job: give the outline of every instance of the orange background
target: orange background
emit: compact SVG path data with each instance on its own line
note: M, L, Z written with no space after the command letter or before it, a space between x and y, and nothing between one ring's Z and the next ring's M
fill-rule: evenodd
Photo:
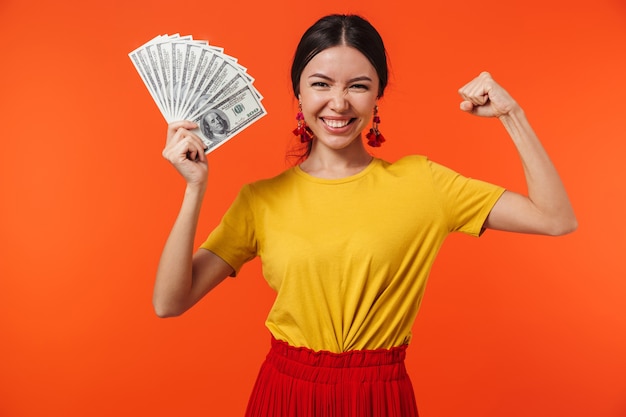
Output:
M422 310L416 322L408 360L422 417L557 416L626 417L626 233L623 189L626 128L626 4L623 0L567 1L562 0L410 2L400 3L360 0L301 2L167 1L36 2L4 0L0 3L2 145L0 149L0 416L240 416L270 339L262 323L273 299L254 260L237 279L227 281L181 318L160 321L151 310L151 290L158 257L181 200L184 183L160 156L166 125L126 54L158 34L181 32L223 47L250 70L270 114L210 155L211 183L203 210L198 244L215 225L242 184L283 171L296 113L287 70L299 35L321 15L332 12L357 12L370 19L384 36L391 60L392 80L381 106L382 130L389 141L374 154L389 160L418 152L464 173L524 192L524 181L516 153L499 122L474 118L459 112L456 89L486 68L520 101L563 176L580 220L579 231L566 237L553 238L489 232L479 240L455 234L446 242L434 267Z

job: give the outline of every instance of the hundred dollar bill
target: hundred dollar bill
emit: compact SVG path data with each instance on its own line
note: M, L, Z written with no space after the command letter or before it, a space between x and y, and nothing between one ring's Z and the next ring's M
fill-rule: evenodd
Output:
M175 118L178 116L178 110L180 105L180 101L184 99L181 95L181 85L183 81L183 70L187 52L186 50L187 44L183 42L176 41L171 43L172 53L172 73L171 77L172 97L172 111Z
M173 114L172 110L173 104L172 105L171 83L171 67L172 57L169 37L164 37L158 41L146 46L149 54L153 57L152 61L155 67L154 70L160 74L163 81L161 94L164 106L168 114L167 121L171 118Z
M196 116L190 119L198 124L199 128L194 130L207 146L206 153L208 154L222 145L251 124L267 114L265 109L250 85L246 85L248 86L216 103L206 102L201 105L201 111L197 112ZM198 103L202 103L201 99Z
M167 118L168 112L164 99L161 93L162 89L162 80L155 74L151 65L150 58L145 46L143 46L131 52L129 56L137 71L144 82L149 92L163 116ZM150 41L150 43L157 41L161 37L157 37Z
M190 109L196 105L196 101L201 97L205 87L210 81L217 71L221 63L220 54L216 54L213 50L206 48L195 46L190 47L190 65L194 67L190 69L191 75L187 77L182 86L185 98L181 105L179 112L177 115L179 119L188 117L190 114Z
M211 62L212 66L206 77L201 80L200 88L193 93L197 97L201 97L206 101L216 102L224 99L226 95L234 93L249 85L248 78L243 75L238 69L220 56L216 56L214 60ZM193 113L186 115L192 118L197 115Z

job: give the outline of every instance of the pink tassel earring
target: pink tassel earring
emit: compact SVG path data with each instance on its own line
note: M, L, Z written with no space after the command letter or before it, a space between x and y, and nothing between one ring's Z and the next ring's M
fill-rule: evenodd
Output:
M368 145L372 147L380 147L383 142L385 142L385 138L379 130L377 125L380 123L380 119L378 115L378 108L379 107L375 106L373 112L373 120L372 127L368 133L365 135L368 140Z
M297 124L297 128L293 130L293 134L300 137L300 142L305 143L312 141L314 134L310 128L306 124L302 110L302 104L303 103L299 102L299 111L296 116Z

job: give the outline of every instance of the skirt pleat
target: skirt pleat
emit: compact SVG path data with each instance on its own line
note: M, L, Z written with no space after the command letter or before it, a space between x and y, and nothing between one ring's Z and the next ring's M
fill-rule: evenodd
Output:
M284 342L273 339L271 349L261 368L246 411L246 417L418 417L413 388L405 367L406 345L387 349L349 351L344 353L335 353L290 346Z

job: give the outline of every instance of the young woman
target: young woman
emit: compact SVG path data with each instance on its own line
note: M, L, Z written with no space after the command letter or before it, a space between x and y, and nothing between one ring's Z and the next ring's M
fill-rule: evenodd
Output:
M374 125L367 135L368 143L378 147L384 139L377 129L377 103L387 84L386 50L378 33L366 20L354 15L331 15L318 20L303 36L296 51L292 67L293 90L301 108L296 132L309 146L303 162L275 177L244 186L221 222L198 251L193 246L199 212L207 185L208 167L201 140L190 131L197 125L184 121L170 124L163 154L186 180L187 186L180 213L163 250L154 290L154 307L160 317L181 315L224 279L237 274L244 263L256 256L261 256L264 276L278 294L266 322L272 336L271 351L262 367L247 409L247 416L418 416L413 390L404 366L404 357L430 268L447 234L456 231L478 236L487 228L527 233L559 235L573 231L577 225L569 199L554 167L518 105L488 73L483 73L460 89L461 109L474 115L499 118L519 151L528 186L528 197L491 184L466 178L421 156L409 156L392 163L372 157L366 150L362 133L372 121Z

